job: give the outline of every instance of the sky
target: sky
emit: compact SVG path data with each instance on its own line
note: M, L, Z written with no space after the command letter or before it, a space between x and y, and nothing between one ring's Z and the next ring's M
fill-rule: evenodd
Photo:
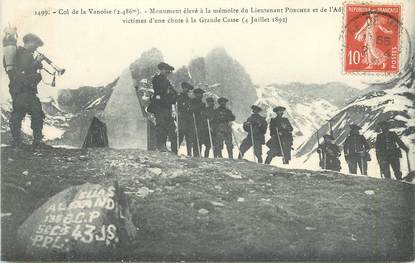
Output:
M328 0L285 0L279 1L253 0L233 1L201 1L197 0L165 1L89 0L74 0L70 1L56 0L1 0L1 19L2 29L8 23L17 26L20 38L26 33L31 32L39 35L46 44L38 50L50 57L59 66L66 69L66 73L57 80L57 88L75 88L88 85L93 86L105 85L112 81L132 62L139 57L142 52L153 47L160 49L164 55L165 61L177 68L188 64L191 59L205 55L215 47L222 47L246 69L255 84L263 85L274 83L302 82L307 83L324 83L334 81L344 82L356 88L366 87L362 82L375 82L390 78L390 76L345 75L342 70L342 39L343 13L297 14L288 14L288 24L263 23L250 25L238 24L123 24L121 20L124 16L70 16L66 15L41 17L33 15L35 10L51 9L92 8L139 8L143 10L152 7L156 8L215 7L230 7L239 8L243 7L274 8L297 7L302 8L341 7L344 1ZM415 1L403 0L405 7L403 11L403 20L406 26L412 25L409 13L415 10L413 6ZM2 71L2 88L8 84Z

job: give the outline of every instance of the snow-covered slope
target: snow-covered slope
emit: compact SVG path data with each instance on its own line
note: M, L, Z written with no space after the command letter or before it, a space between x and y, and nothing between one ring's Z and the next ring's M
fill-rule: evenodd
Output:
M343 146L345 139L349 132L349 124L353 123L362 126L361 132L369 141L372 147L376 138L377 132L377 125L380 121L389 120L392 124L392 130L396 132L411 149L410 154L410 159L413 159L413 154L415 142L415 86L414 82L415 76L415 71L412 69L403 74L399 77L394 86L379 90L374 91L360 97L339 111L331 120L332 126L337 145ZM307 165L312 165L317 166L315 150L317 146L316 134L313 134L301 148L297 151L297 157L302 158ZM329 132L329 127L327 123L319 129L320 137ZM405 155L402 161L403 171L407 170L406 157ZM376 163L375 155L372 150L372 165ZM346 167L343 171L346 172Z
M302 145L305 140L310 137L312 133L329 119L338 111L339 107L324 98L314 98L304 95L303 89L291 89L291 93L275 85L271 85L263 87L257 87L257 94L259 99L257 100L256 104L263 107L267 120L276 115L272 110L275 106L283 106L287 109L285 114L290 120L294 128L294 147L296 148ZM317 91L320 87L315 87ZM301 84L297 83L295 84L298 86ZM307 86L304 83L303 86Z

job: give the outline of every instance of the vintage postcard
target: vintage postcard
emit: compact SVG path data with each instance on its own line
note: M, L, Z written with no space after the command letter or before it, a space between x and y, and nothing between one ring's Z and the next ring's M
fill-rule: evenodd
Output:
M1 50L3 65L0 76L1 138L1 261L217 261L414 261L415 105L415 0L240 0L172 0L168 1L98 0L0 0Z

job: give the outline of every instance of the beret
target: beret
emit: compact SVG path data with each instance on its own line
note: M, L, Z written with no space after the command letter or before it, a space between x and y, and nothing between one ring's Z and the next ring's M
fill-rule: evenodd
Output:
M285 111L286 109L287 108L280 106L276 106L278 107L274 107L273 110L275 112Z
M160 62L157 67L159 70L163 70L164 69L172 71L174 70L174 67L173 67L168 64L164 62Z
M226 102L224 103L228 102L228 99L227 99L223 97L219 98L217 101L219 102L217 103Z
M186 88L190 90L193 90L194 87L190 84L187 82L183 82L182 81L181 86L183 89Z
M23 38L23 43L26 43L31 42L37 44L38 47L43 46L44 43L43 42L38 36L32 33L30 33L26 34Z

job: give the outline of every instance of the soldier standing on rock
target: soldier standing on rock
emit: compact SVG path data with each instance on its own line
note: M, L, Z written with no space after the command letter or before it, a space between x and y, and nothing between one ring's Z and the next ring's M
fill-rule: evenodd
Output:
M238 159L242 159L246 151L253 146L255 156L256 156L258 163L263 163L262 154L262 145L265 144L265 134L267 130L268 125L265 118L258 113L263 109L255 105L254 104L251 108L253 113L252 114L243 125L243 129L248 133L247 137L243 140L240 146L240 153Z
M190 156L192 155L192 148L194 141L194 128L193 119L191 111L190 104L191 99L189 96L189 90L193 90L193 86L186 82L181 82L182 92L178 95L177 99L178 115L178 124L179 142L180 145L185 138L186 141L187 155Z
M201 114L201 113L206 107L205 103L202 101L204 90L198 88L194 90L194 92L195 98L191 99L190 106L193 120L194 128L194 134L193 138L195 138L194 143L193 152L193 156L198 157L200 156L201 146L202 148L201 132L203 128L203 120Z
M283 114L285 110L285 107L277 106L273 110L277 115L276 117L271 119L269 128L270 132L271 138L267 143L269 149L265 164L270 164L272 160L275 156L283 156L283 164L288 164L291 158L291 147L293 143L293 138L292 134L293 128L287 118L283 117Z
M362 175L367 175L367 162L370 161L369 149L369 145L367 141L364 136L359 134L359 130L362 128L357 125L351 123L350 128L350 135L346 138L344 146L344 152L346 161L348 164L349 172L352 174L357 174L357 168L358 166Z
M233 160L233 151L232 128L230 122L234 121L235 117L231 110L229 110L226 106L228 99L222 97L217 100L219 106L214 112L213 124L215 128L215 144L214 148L215 156L216 157L222 158L222 152L224 141L226 146L229 158Z
M334 142L334 137L331 135L327 134L323 136L324 140L322 144L317 148L317 152L322 155L322 157L319 164L322 169L336 171L340 171L341 167L340 161L339 158L341 154L341 152L339 148Z
M23 37L23 47L18 47L15 56L15 66L7 71L5 60L2 59L10 81L9 85L9 89L12 99L12 110L10 120L10 129L13 139L13 146L19 148L24 146L21 139L21 124L26 114L31 114L31 127L33 131L33 141L32 145L33 149L52 148L51 146L47 145L42 142L43 137L42 133L44 118L45 117L40 100L39 99L36 94L38 93L37 86L42 78L41 74L38 72L42 67L41 61L46 58L40 53L34 58L34 53L37 49L39 47L43 46L43 42L37 35L29 33Z
M201 143L205 145L205 150L204 157L207 158L209 157L210 151L214 144L214 139L215 137L213 123L215 107L215 103L213 98L210 97L206 99L206 101L207 107L201 112L202 120L201 140Z
M379 123L381 133L377 135L375 146L377 159L381 170L381 174L386 178L391 179L390 167L391 165L394 172L395 177L398 181L402 179L402 173L400 169L400 159L402 155L400 148L404 150L408 154L409 149L402 141L395 132L389 130L390 126L388 122L384 121Z
M157 149L161 151L167 151L166 145L167 137L170 139L173 152L177 152L177 143L175 139L174 141L175 127L174 120L172 116L172 104L174 104L176 100L177 94L167 77L174 69L173 67L166 63L162 62L158 64L158 68L160 72L153 77L152 82L154 93L147 111L155 114L156 120Z

